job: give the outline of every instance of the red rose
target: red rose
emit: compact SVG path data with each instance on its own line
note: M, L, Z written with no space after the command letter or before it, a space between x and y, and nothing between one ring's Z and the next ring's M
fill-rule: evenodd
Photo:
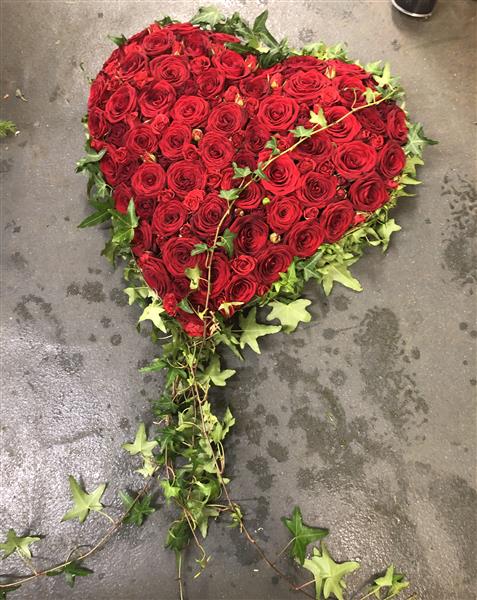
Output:
M192 337L203 337L205 328L205 323L199 317L194 314L190 314L183 311L180 311L177 316L177 318L182 327L187 334Z
M135 229L134 233L134 237L131 243L131 247L133 252L136 256L141 256L147 251L151 249L152 243L152 233L150 225L147 221L142 221L139 226Z
M400 144L404 144L407 142L408 134L408 128L406 122L406 116L403 110L396 105L392 105L387 114L386 121L386 131L389 136Z
M188 56L197 57L207 54L210 46L209 42L209 38L207 33L199 29L195 29L195 30L187 34L183 38L183 43L185 52Z
M187 210L183 203L177 200L171 200L164 203L160 203L155 210L152 220L152 230L160 236L168 237L179 231L182 226L185 222L187 218Z
M206 180L206 176L205 171L201 163L197 161L189 161L183 160L172 164L168 169L167 174L167 183L170 189L181 197L186 196L190 191L204 189Z
M292 252L288 246L281 244L268 244L257 256L257 265L256 270L259 282L269 285L277 280L280 274L287 271L293 259Z
M104 136L109 132L111 125L106 121L104 111L96 107L90 109L88 115L88 128L90 135L94 138L100 138Z
M210 132L205 134L199 143L199 150L203 161L207 167L218 171L230 165L235 151L230 141L222 134Z
M289 230L291 226L299 220L302 215L302 210L296 198L292 196L288 196L286 197L278 197L272 200L267 206L267 220L272 230L277 233L284 233Z
M218 105L212 110L208 118L207 127L209 131L215 131L229 136L241 129L245 122L245 117L244 110L234 102L227 102Z
M253 256L247 255L239 255L231 261L231 267L234 272L238 275L243 276L247 275L252 272L255 268L256 264L256 260Z
M299 108L298 103L293 99L285 96L273 95L264 99L261 103L258 111L257 118L261 125L270 131L281 131L291 129L298 115Z
M385 179L392 179L403 171L406 163L406 156L400 145L394 141L389 141L384 146L379 153L377 165L379 171Z
M213 98L223 91L225 80L225 75L217 69L210 68L197 78L198 94L205 98Z
M205 72L209 68L211 63L209 58L206 56L198 56L192 60L191 60L190 64L190 68L192 73L197 76Z
M155 196L136 196L134 199L135 210L138 217L142 219L150 219L154 212L156 205L157 201Z
M320 173L311 171L302 176L300 184L297 193L302 202L306 206L314 206L318 208L322 208L328 204L334 198L337 187L337 182L336 177L331 176L326 176Z
M235 207L245 210L251 210L256 208L261 205L262 200L266 195L262 187L257 182L253 181L246 187L242 190L239 197L235 202Z
M296 190L300 176L300 174L293 160L287 155L281 155L268 166L265 171L267 176L267 179L262 180L262 184L265 189L276 194L285 195Z
M241 81L240 84L240 90L244 96L250 97L254 98L258 100L263 100L271 91L270 83L267 77L262 74L258 76L251 78L250 77Z
M138 165L137 160L130 156L125 149L119 149L115 151L112 147L108 147L108 150L105 156L100 160L100 167L106 181L109 185L114 186L124 182L128 181L136 170Z
M236 52L228 49L226 49L218 54L214 54L212 60L216 68L224 74L227 79L234 80L240 79L247 76L249 74L250 70L242 56Z
M144 117L149 118L154 117L160 113L167 113L175 101L176 97L174 89L167 81L160 81L155 83L153 82L144 88L140 96L138 101L141 112Z
M164 186L165 182L165 173L163 168L157 163L152 162L150 163L144 163L137 169L132 178L131 182L133 191L138 195L149 196L157 196Z
M361 124L364 129L368 131L379 135L384 134L385 130L385 124L376 106L372 106L356 112L356 116L358 120Z
M349 190L349 197L356 210L368 212L373 212L383 205L388 199L388 195L385 184L379 176L372 174L354 181Z
M123 80L128 80L132 79L137 80L143 80L146 76L145 68L146 62L146 56L141 47L135 44L130 44L124 47L124 56L120 61L118 69L118 77Z
M130 113L135 109L137 101L137 96L135 88L126 83L121 86L111 95L106 104L105 109L105 117L112 123L116 123L124 119L126 115Z
M170 288L170 278L163 260L153 257L148 254L144 254L139 260L138 263L141 269L144 279L149 287L157 292L160 297L164 297Z
M230 279L230 271L228 258L225 254L215 251L212 259L210 280L211 284L210 289L210 298L215 298L221 293L222 293L227 284ZM207 282L203 280L200 282L205 293L207 292Z
M349 110L342 106L337 106L326 109L325 114L328 124L330 124L327 131L332 141L336 143L344 143L353 140L361 129L361 125L357 119L353 114L349 114Z
M131 189L124 182L114 187L112 194L115 204L115 209L123 214L127 213L128 206L131 199L133 195Z
M225 298L230 302L241 302L245 304L251 300L256 295L257 289L257 283L253 278L241 275L233 275L225 289Z
M322 229L316 221L301 221L293 226L286 237L286 241L293 255L303 258L307 258L315 253L319 246L323 243L324 237Z
M324 208L320 216L319 223L323 232L325 241L329 243L333 243L339 240L349 228L353 221L354 213L354 209L350 202L345 200L333 203Z
M322 74L318 70L310 69L305 71L301 70L296 72L288 78L283 87L284 91L290 96L301 102L310 101L316 99L322 87L325 87L329 85L329 79Z
M334 78L332 82L339 92L342 103L349 108L353 108L367 103L366 102L364 95L366 88L361 79L358 77L351 75L342 75Z
M187 58L179 56L167 55L159 56L150 62L149 67L152 75L154 79L166 81L175 88L182 86L189 79L189 66Z
M335 153L333 157L333 161L338 172L343 176L351 180L355 179L372 170L376 166L377 153L371 146L359 141L350 142L338 145Z
M192 127L197 127L204 123L209 112L209 106L206 100L198 96L192 96L184 95L179 98L175 104L171 112L172 116L177 122L184 123Z
M100 72L96 78L91 85L88 101L88 110L96 106L102 106L104 102L103 99L106 91L107 85L107 81L105 75Z
M164 156L172 160L182 157L183 149L185 145L190 143L192 138L191 130L189 126L183 123L172 123L164 132L159 143L159 148Z
M134 155L141 156L147 153L151 153L155 151L157 147L157 135L153 128L148 124L140 124L128 132L126 139L126 148Z
M161 246L162 255L164 262L167 266L167 270L173 275L179 277L184 276L186 268L192 268L198 264L199 260L197 256L191 256L191 252L196 244L200 243L200 239L193 237L171 237Z
M145 36L142 42L143 47L146 53L150 56L156 56L164 53L170 50L175 39L173 33L167 29L161 29L151 33L151 34Z
M315 162L319 163L326 159L330 156L332 149L332 145L329 136L326 131L315 134L304 141L291 153L294 158L296 156L301 158L306 157L311 157Z
M116 147L122 147L127 134L130 130L130 127L128 123L128 118L124 119L126 120L115 123L111 125L109 133L107 137L107 142L112 145Z
M228 208L227 202L223 199L217 196L211 195L212 196L207 196L201 205L191 218L191 229L197 236L206 239L213 238L217 230L218 226L222 221L221 230L225 229L226 223L222 220Z
M198 210L201 205L203 201L206 193L202 190L193 190L187 194L184 199L183 204L190 210L188 211L194 212Z
M263 126L256 120L251 120L248 125L245 131L244 144L245 148L254 153L258 153L263 150L267 141L271 138L271 134L270 130Z
M305 56L292 56L286 59L279 65L278 65L285 75L288 76L292 73L298 70L302 70L317 69L323 73L326 68L327 63L315 57L311 56L303 55Z
M170 292L163 297L163 306L166 312L171 316L176 316L177 314L177 301L174 293Z
M238 218L230 225L230 230L236 234L234 241L234 246L236 254L247 254L256 255L265 245L268 239L269 229L267 223L257 216L253 215Z

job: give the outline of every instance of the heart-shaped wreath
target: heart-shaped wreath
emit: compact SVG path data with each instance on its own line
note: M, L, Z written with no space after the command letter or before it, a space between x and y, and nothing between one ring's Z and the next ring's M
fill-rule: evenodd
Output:
M296 590L313 598L343 597L344 575L360 566L355 561L336 565L323 543L306 558L307 545L326 536L327 530L305 526L298 508L283 522L292 535L288 546L293 557L313 574L313 580L299 585L269 559L244 521L240 507L231 497L225 472L224 439L235 421L229 408L215 416L209 394L213 386L223 387L235 371L222 368L218 350L226 345L239 359L247 346L259 354L258 338L279 331L289 333L312 318L301 295L307 281L316 280L328 295L335 281L358 291L362 288L349 270L367 245L387 247L392 233L401 229L388 214L400 196L409 196L404 186L419 184L415 177L424 145L434 142L424 137L421 124L412 124L400 102L405 94L387 64L373 63L363 66L348 59L342 45L312 44L298 51L275 39L265 26L266 11L250 26L236 13L227 19L212 7L200 9L190 23L178 23L167 17L130 38L112 38L118 46L92 83L87 112L87 154L76 166L89 174L88 195L95 212L81 223L81 228L111 220L111 236L103 252L111 261L126 259L125 276L130 304L139 303L143 309L139 322L150 321L153 341L168 333L160 354L143 372L165 371L164 392L153 404L155 432L150 440L142 422L133 441L123 447L143 461L138 471L147 481L135 495L120 494L126 510L114 520L100 503L105 483L89 495L70 477L74 505L63 518L84 520L93 511L113 520L112 528L89 551L73 550L64 563L0 585L0 593L42 575L65 574L69 583L89 573L81 564L125 523L141 524L152 509L151 487L158 482L167 501L175 505L178 517L170 524L166 545L177 553L179 590L182 600L181 553L191 540L199 550L198 565L205 568L208 558L199 536L206 537L210 520L226 513L268 564ZM394 598L410 584L391 566L363 597ZM31 564L29 546L41 538L19 537L11 529L2 547L6 555L16 551ZM266 319L276 325L257 322L257 307L270 305ZM315 595L306 590L314 582Z

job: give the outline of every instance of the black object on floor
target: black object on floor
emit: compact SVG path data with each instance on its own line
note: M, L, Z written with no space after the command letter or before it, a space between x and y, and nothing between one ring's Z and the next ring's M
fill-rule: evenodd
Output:
M401 12L410 16L423 18L431 16L437 2L437 0L392 0L392 3L395 8Z

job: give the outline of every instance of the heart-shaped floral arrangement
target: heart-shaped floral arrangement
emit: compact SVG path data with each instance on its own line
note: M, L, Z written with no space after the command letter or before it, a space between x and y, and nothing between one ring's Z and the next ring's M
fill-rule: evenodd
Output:
M131 198L139 221L131 245L147 285L158 293L168 314L176 317L189 335L200 336L204 333L204 315L220 310L224 316L266 294L296 258L308 259L325 243L333 243L387 202L407 161L402 147L408 140L405 112L380 89L372 73L357 65L338 58L325 59L310 55L292 55L267 68L261 68L256 55L234 49L241 39L229 34L201 29L190 24L173 23L163 26L156 23L125 41L109 58L92 84L88 105L88 123L92 149L107 152L98 164L107 184L111 186L116 210L126 214Z

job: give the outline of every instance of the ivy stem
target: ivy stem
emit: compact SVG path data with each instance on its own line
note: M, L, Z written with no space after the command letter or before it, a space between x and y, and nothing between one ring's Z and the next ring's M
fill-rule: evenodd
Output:
M177 552L176 554L177 572L177 579L179 587L179 596L180 600L184 600L183 590L182 577L182 552Z
M115 524L115 520L107 513L101 510L98 510L94 512L96 512L101 515L108 519L113 525Z
M0 590L7 590L42 576L45 576L60 571L74 562L80 562L84 560L95 553L104 546L114 533L123 525L124 521L135 505L146 492L151 485L153 479L149 479L143 487L138 493L131 504L125 512L115 521L108 516L111 520L113 524L106 533L92 548L75 558L71 558L74 551L70 552L68 560L54 567L39 571L34 570L33 575L23 577L7 584L0 584Z

